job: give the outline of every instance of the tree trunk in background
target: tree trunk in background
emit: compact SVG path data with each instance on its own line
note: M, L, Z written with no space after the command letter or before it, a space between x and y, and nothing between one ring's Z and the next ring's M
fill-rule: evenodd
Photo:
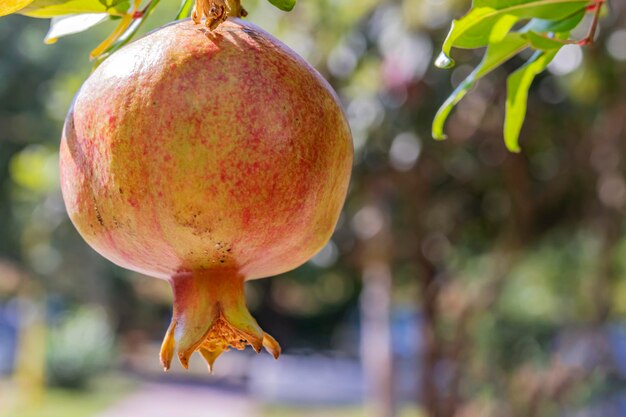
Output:
M421 280L420 278L422 312L423 316L421 333L423 341L422 346L420 384L421 382L421 400L424 411L428 417L441 417L440 406L441 401L437 384L437 367L441 358L441 343L436 333L437 316L438 288L436 285L436 272L434 266L420 252Z
M393 395L393 356L391 346L390 310L392 278L389 265L378 261L374 261L365 264L363 270L363 287L360 304L361 320L361 355L366 384L366 391L369 417L396 417L395 401Z
M367 219L363 225L371 231L361 235L360 265L362 272L363 286L360 301L361 335L360 346L362 366L364 374L367 410L370 417L394 417L398 414L395 405L393 381L394 377L391 326L392 276L390 262L392 242L389 213L385 209L382 201L374 196L374 203L363 209L369 214L362 216Z

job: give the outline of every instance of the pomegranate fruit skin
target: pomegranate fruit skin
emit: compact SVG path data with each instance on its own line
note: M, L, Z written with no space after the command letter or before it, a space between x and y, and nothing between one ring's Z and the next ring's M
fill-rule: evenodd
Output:
M277 357L281 349L270 336L262 332L245 307L243 281L276 275L293 269L310 259L329 240L340 214L349 183L353 154L350 130L335 93L321 75L287 46L252 24L232 18L211 32L188 21L176 22L155 31L114 53L87 79L77 95L66 119L60 151L61 185L66 208L75 227L90 246L118 266L170 281L174 292L174 315L163 345L161 360L167 370L175 350L185 368L190 355L198 349L210 365L222 351L251 345L258 351L263 344Z

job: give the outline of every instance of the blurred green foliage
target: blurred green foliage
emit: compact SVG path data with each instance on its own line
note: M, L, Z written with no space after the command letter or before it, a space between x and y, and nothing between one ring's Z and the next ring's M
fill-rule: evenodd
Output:
M104 311L97 308L83 307L64 318L62 322L50 328L48 337L49 345L46 351L47 376L50 383L55 386L61 386L71 388L85 388L89 380L106 370L111 363L113 352L113 335Z

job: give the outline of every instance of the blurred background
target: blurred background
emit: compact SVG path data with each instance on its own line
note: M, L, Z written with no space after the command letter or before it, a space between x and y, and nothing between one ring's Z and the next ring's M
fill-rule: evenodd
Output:
M109 23L49 46L43 44L49 21L10 16L0 21L0 417L166 417L283 417L401 417L626 416L626 89L626 4L613 0L610 15L602 20L598 42L589 48L566 46L531 89L528 118L522 133L522 154L508 154L501 139L506 73L524 62L517 58L481 82L453 114L448 124L449 141L435 142L430 137L430 123L438 106L479 60L481 51L455 51L459 66L448 72L432 66L451 20L469 9L468 0L301 0L293 12L284 14L263 1L245 0L250 20L274 34L311 62L337 88L353 131L356 156L353 178L345 209L332 241L309 263L283 276L248 283L248 304L262 327L281 342L285 354L277 363L267 354L234 351L221 357L212 376L197 357L187 373L178 366L164 375L156 356L172 312L168 283L116 268L85 245L66 217L58 183L58 148L63 120L73 96L92 68L87 54L115 27ZM146 25L146 31L174 18L179 2L163 1Z

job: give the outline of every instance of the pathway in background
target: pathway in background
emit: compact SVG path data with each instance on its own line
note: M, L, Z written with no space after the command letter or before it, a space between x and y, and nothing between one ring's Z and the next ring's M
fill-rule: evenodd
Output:
M134 392L95 417L135 417L139 416L162 417L257 417L261 414L249 398L241 394L227 392L204 386L174 385L150 383L142 386Z

